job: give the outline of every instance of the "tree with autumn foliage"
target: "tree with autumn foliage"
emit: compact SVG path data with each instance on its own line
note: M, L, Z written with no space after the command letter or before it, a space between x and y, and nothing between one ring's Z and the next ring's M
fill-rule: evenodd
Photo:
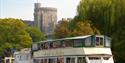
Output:
M70 37L77 36L90 35L96 35L94 34L99 35L100 34L99 30L93 26L92 25L90 22L92 22L88 20L82 21L75 21L71 20L73 21L59 21L59 22L56 27L54 34L55 38L61 38Z
M54 31L54 37L57 38L64 38L68 36L70 32L68 28L68 21L64 21L62 20L61 22L60 20L56 26L55 30Z
M90 22L92 21L86 20L84 21L72 21L69 23L69 27L71 34L71 36L76 36L89 35L96 35L94 34L99 35L100 34L99 30L97 28L93 27L91 23ZM74 23L73 24L73 22L74 22ZM72 27L73 27L73 28L72 29Z

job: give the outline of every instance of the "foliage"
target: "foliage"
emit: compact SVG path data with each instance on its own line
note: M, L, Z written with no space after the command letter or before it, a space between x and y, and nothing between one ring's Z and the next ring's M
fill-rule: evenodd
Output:
M26 30L30 35L33 41L33 42L37 42L43 40L45 40L45 36L44 35L38 28L32 27L28 27Z
M114 24L114 22L111 22L115 20L111 19L115 16L113 15L114 11L112 9L112 0L81 0L81 1L77 9L78 15L74 18L78 19L77 18L80 20L86 20L84 19L91 20L93 24L93 26L94 26L99 29L102 34L104 34L104 31L110 32L111 30L110 26L111 27L109 24L111 23Z
M113 41L112 48L114 56L115 59L117 63L124 63L125 61L125 52L124 54L125 50L125 45L124 47L125 41L125 24L124 26L125 22L124 21L120 21L119 24L119 28L115 30L117 31L114 31L112 36L113 40L112 43ZM125 21L125 18L121 18L124 19ZM117 24L118 24L118 23L117 22Z
M68 28L68 21L59 21L57 25L56 26L55 31L54 29L54 34L55 38L63 38L68 36L70 32Z
M21 20L12 18L3 18L5 19L0 19L0 48L4 49L5 48L9 49L7 48L13 48L17 49L30 47L32 42L32 40L30 36L25 30L26 26Z
M99 35L100 34L99 30L98 30L94 27L92 25L90 22L91 21L86 20L84 21L78 21L75 23L74 24L74 25L69 25L69 30L71 26L72 27L75 25L74 29L73 27L71 31L72 36L76 36L89 35L95 35L95 34ZM72 23L74 21L69 22Z
M93 25L89 22L91 21L86 20L84 21L68 21L70 22L66 21L61 21L57 24L54 35L55 35L55 38L59 38L70 37L76 36L89 35L100 34L99 30L92 26Z
M91 20L92 24L93 24L92 26L96 27L101 33L102 34L108 35L108 36L112 37L112 50L114 55L115 61L115 63L124 63L125 61L125 56L124 52L125 48L124 43L125 45L125 24L124 26L125 22L125 0L81 0L80 3L77 8L77 14L74 19L76 21L81 20L79 21L87 20Z

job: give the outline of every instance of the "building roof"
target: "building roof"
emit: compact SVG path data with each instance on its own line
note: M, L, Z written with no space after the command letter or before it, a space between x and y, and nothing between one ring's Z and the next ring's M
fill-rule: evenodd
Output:
M27 20L23 20L23 22L29 26L32 26L34 22L35 21Z

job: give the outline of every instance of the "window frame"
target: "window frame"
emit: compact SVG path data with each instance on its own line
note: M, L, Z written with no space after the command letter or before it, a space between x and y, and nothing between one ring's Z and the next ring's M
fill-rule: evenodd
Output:
M95 37L95 46L98 47L104 47L105 45L105 41L104 37L99 37ZM97 45L97 38L99 38L99 45ZM101 46L101 38L102 38L102 42L103 41Z

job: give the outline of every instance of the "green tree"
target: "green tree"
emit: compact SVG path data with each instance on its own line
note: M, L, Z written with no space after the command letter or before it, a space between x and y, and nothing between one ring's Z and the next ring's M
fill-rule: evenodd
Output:
M33 41L33 42L37 42L43 40L45 40L46 39L44 34L40 31L40 29L33 27L28 27L26 30L30 35Z
M125 49L125 45L124 47L125 41L125 24L124 26L125 22L125 20L124 22L125 18L120 18L124 21L120 21L120 22L116 24L120 24L119 25L118 29L117 29L114 31L112 36L111 37L113 38L112 43L113 41L112 48L115 60L116 63L124 63L125 61L125 53L124 55Z
M91 20L93 24L93 26L94 26L98 29L99 29L102 34L105 34L105 31L109 33L106 34L111 34L111 29L112 31L111 27L113 27L109 24L112 24L113 26L114 22L113 23L114 19L113 21L114 15L114 11L113 4L112 0L81 0L80 3L77 8L77 13L78 15L74 18L76 19L83 20L81 21L86 20Z
M125 53L124 55L125 50L124 52L125 46L124 47L125 39L124 41L125 34L124 36L125 28L124 30L125 24L124 26L125 22L125 0L81 0L79 5L78 6L77 10L77 14L74 19L75 21L82 20L80 21L87 20L91 20L93 25L94 26L98 29L100 30L101 34L104 34L112 37L112 50L114 55L115 61L117 63L124 63L125 61Z
M121 37L117 37L119 36L114 34L113 37L114 38L118 38L113 40L115 43L114 42L112 47L114 48L112 48L113 50L114 59L116 63L124 63L125 61L125 53L124 55L125 50L123 49L125 49L124 45L125 43L124 38L125 40L125 36L121 35L122 34L117 31L118 34L122 36ZM116 43L116 41L117 41L117 42Z
M30 47L32 43L32 40L30 36L25 30L27 26L20 20L19 19L9 18L3 18L5 19L0 19L0 48L4 49L5 48L13 48L18 49Z

